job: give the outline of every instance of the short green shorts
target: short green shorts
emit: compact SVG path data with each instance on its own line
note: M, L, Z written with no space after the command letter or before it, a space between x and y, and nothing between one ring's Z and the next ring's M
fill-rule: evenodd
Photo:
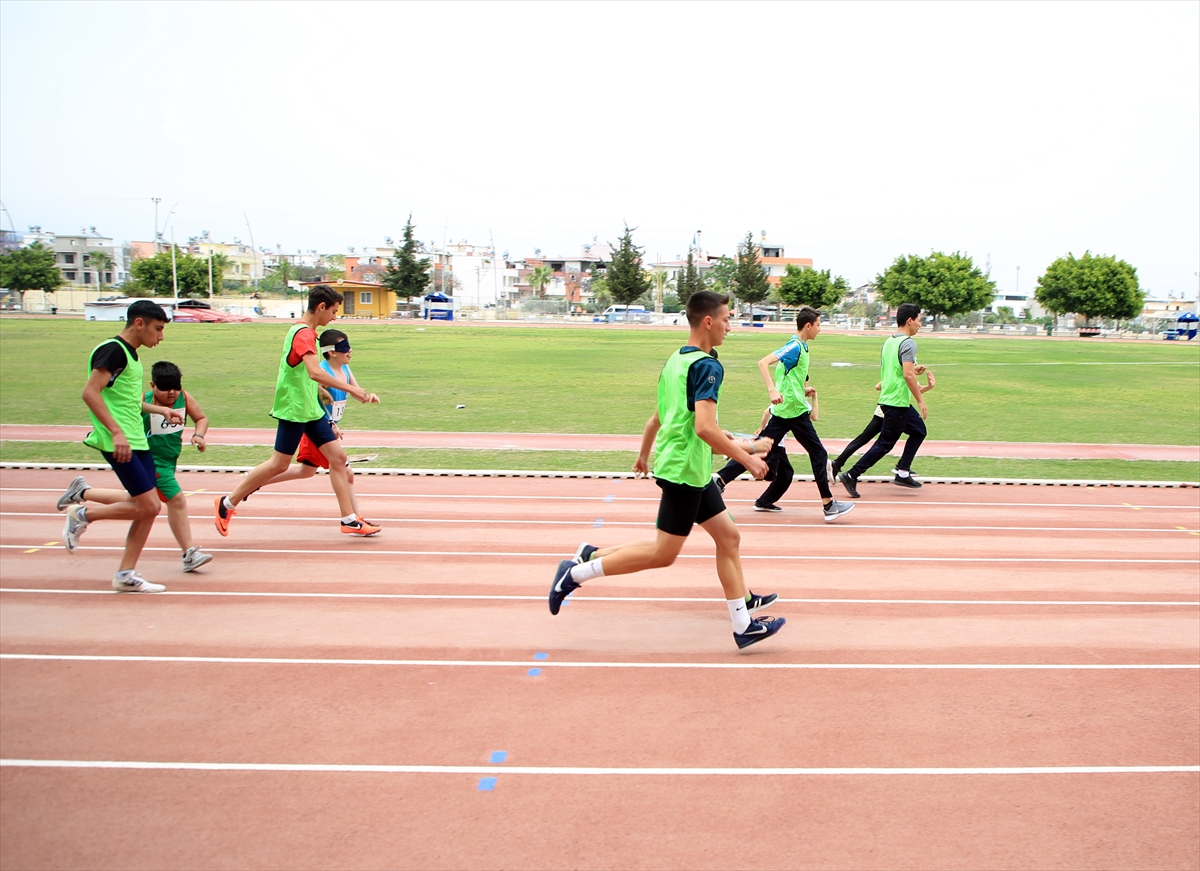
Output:
M176 470L174 464L164 465L155 460L156 476L156 487L161 500L165 503L181 493L182 489L175 477Z

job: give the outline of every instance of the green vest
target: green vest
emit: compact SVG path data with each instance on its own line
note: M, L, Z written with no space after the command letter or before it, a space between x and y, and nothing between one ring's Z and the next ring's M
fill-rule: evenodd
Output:
M912 404L912 395L904 376L903 367L899 359L899 347L909 336L901 334L888 337L881 350L881 383L879 404L896 407L906 407Z
M88 359L90 363L97 350L111 342L117 342L126 353L126 367L110 386L102 387L101 396L111 415L124 434L132 450L148 450L147 444L141 423L141 402L143 383L143 367L141 362L131 354L125 344L114 338L102 343L94 348ZM84 438L84 445L110 453L114 450L113 435L89 409L93 430Z
M310 378L306 367L302 361L293 366L288 365L288 357L291 350L293 339L299 330L308 328L306 324L301 323L293 326L285 340L279 366L273 407L270 413L276 419L294 422L306 422L319 419L325 416L324 412L319 403L317 383Z
M783 401L778 405L771 406L772 414L782 418L795 418L811 411L811 407L804 392L805 385L809 369L810 356L805 342L797 340L800 352L797 365L789 371L785 371L786 367L782 362L775 364L775 381L776 389L783 397Z
M674 483L703 488L712 481L712 448L695 433L695 413L687 409L687 379L690 368L697 361L710 355L700 349L686 353L675 353L669 359L660 374L657 409L660 427L656 437L654 474L658 478Z
M184 423L170 424L162 415L142 413L143 428L151 454L157 463L173 468L181 452L183 432L185 428L186 418ZM172 408L177 409L186 409L186 395L181 391ZM154 404L153 391L148 391L144 394L143 403Z

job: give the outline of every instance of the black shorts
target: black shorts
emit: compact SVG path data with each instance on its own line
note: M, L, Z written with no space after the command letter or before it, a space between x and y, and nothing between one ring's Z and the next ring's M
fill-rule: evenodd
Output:
M101 452L114 471L125 490L132 496L136 497L157 488L157 475L153 457L149 450L133 450L130 461L123 463L118 462L111 452Z
M720 490L712 480L703 489L679 484L659 479L655 479L662 492L656 527L661 531L674 535L686 537L690 534L692 526L701 524L727 510Z
M319 448L324 444L337 439L328 418L323 417L314 421L300 422L278 420L277 432L274 450L294 457L302 437L306 435L315 447Z

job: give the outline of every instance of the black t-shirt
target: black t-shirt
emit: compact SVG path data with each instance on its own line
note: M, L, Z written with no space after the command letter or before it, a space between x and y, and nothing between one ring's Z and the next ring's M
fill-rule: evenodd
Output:
M127 363L126 351L133 360L138 360L137 351L118 335L113 337L120 345L110 341L97 348L91 357L90 369L102 369L110 372L110 377L106 387L111 387L126 367Z

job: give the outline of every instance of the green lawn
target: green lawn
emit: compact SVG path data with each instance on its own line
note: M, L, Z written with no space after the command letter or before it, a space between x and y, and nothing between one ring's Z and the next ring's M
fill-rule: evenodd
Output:
M631 328L492 327L347 321L338 323L351 337L359 382L382 396L382 406L353 406L346 411L349 429L637 433L654 409L655 381L664 359L686 339L686 332ZM1126 343L1073 339L1002 339L921 333L919 357L937 374L938 388L928 396L930 438L962 440L1200 444L1200 343ZM281 344L288 329L282 324L172 324L163 343L143 354L145 363L170 359L183 368L185 386L203 405L215 426L260 427L273 425L268 416ZM86 412L79 398L91 347L115 332L116 324L66 319L0 318L0 363L5 375L0 398L0 422L85 424ZM824 334L812 343L812 382L821 393L820 433L828 437L851 438L868 421L874 405L881 334L866 337ZM719 352L727 373L721 401L721 422L730 429L749 430L756 425L767 397L755 363L785 342L786 333L738 327Z

